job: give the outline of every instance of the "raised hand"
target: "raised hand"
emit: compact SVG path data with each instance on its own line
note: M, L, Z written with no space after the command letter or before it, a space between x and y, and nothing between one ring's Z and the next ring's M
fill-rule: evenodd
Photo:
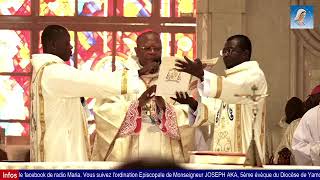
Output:
M189 96L187 92L176 92L176 98L172 97L169 97L172 99L176 101L181 104L188 104L190 108L194 110L195 111L196 111L198 104L198 103L194 98Z
M153 74L158 72L160 64L160 62L154 62L150 63L146 65L142 68L139 70L138 71L139 76L150 74Z
M204 70L205 64L204 66L200 60L201 59L196 59L195 62L194 62L186 57L185 55L184 57L186 61L177 60L175 66L176 66L178 71L185 72L199 78L202 82L203 80L204 72L203 68Z
M156 85L153 85L147 89L138 99L139 103L139 107L141 108L142 107L153 97L154 97L156 89Z

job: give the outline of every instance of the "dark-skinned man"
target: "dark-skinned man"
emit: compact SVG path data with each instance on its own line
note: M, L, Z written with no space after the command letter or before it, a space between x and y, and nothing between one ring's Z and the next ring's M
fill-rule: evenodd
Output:
M320 99L320 85L316 85L318 86L314 87L311 93L307 99L305 103L306 112L301 119L293 134L292 142L291 147L292 145L292 152L294 156L297 165L307 165L320 166L320 133L319 128L320 128L319 124L320 119L319 118L320 105L319 107Z
M94 109L97 128L97 134L94 146L92 159L100 161L106 160L109 161L120 161L122 162L139 158L162 158L178 162L188 162L189 158L188 151L194 150L194 128L189 127L188 112L188 105L180 105L182 104L172 105L173 101L169 98L165 98L160 96L155 96L156 86L154 85L158 77L159 66L161 62L162 46L159 34L148 30L137 37L137 46L135 49L136 56L129 57L126 61L121 63L123 67L117 67L117 69L122 68L133 70L138 70L140 75L140 81L138 84L140 94L111 97L108 99L98 100ZM147 70L152 68L152 71Z
M214 124L212 150L215 151L239 152L246 153L250 143L252 135L251 131L252 127L253 115L252 111L253 105L250 100L235 96L235 94L252 94L252 87L257 86L257 94L267 94L267 83L263 72L256 61L250 60L252 47L249 38L243 35L235 35L228 38L221 53L226 69L226 76L221 76L205 71L201 62L199 59L192 61L185 57L186 61L177 61L176 66L179 71L185 72L199 78L198 89L199 93L202 97L202 103L198 103L193 99L184 95L181 92L177 93L177 98L172 98L179 102L189 104L194 111L194 119L190 116L193 126L198 126L207 121ZM260 157L264 162L265 142L264 133L265 124L264 120L265 110L265 100L260 100L258 104L259 112L258 110L257 119L254 125L255 137Z
M274 153L274 158L273 160L275 164L284 165L296 165L294 157L292 153L292 141L293 135L300 121L300 120L306 111L305 108L304 104L300 98L296 97L291 97L287 102L285 108L285 121L288 125L275 152Z
M138 80L138 72L125 70L112 73L110 72L103 72L81 71L66 64L72 54L72 47L70 44L70 36L66 28L58 25L49 25L42 31L41 40L44 54L33 54L31 62L33 67L32 84L32 103L31 126L31 161L57 161L61 162L70 161L88 161L90 155L86 116L80 101L80 97L98 97L102 98L114 95L118 95L126 93L135 93L139 90L135 86Z

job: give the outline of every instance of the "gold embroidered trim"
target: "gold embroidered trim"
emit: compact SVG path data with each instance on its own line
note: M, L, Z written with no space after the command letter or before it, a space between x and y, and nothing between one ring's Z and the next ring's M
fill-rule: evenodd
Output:
M45 156L44 141L44 137L46 129L46 126L44 116L44 99L43 97L41 83L42 77L44 70L45 67L54 64L58 62L48 62L46 63L40 67L39 72L38 89L39 97L40 111L40 127L41 131L40 140L40 145L39 149L40 153L40 161L43 162L45 161Z
M110 144L108 144L106 148L107 150L103 159L103 161L107 161L108 158L112 151L116 141L119 136L121 127L122 127L125 121L123 120L120 126L119 127L117 132Z
M260 140L261 146L262 144L264 148L265 140L265 119L266 115L265 117L266 111L266 104L264 101L263 106L262 115L261 119L262 117L261 125L261 129Z
M221 96L222 90L222 78L223 77L219 76L217 78L217 92L215 98L219 98Z
M203 121L198 125L201 126L206 122L207 122L209 118L208 115L208 108L204 103L203 105L204 109L203 112L204 110L203 114L204 112L204 117Z
M83 128L82 128L84 136L85 142L86 147L87 157L89 161L91 160L91 156L90 143L90 137L88 132L87 121L85 114L83 114L85 112L82 112L83 119Z
M128 73L126 69L123 70L121 85L121 95L126 94L127 94L127 84L128 78L127 80L128 76Z
M242 140L241 125L241 106L242 105L238 104L236 106L236 120L235 118L236 122L236 139L237 147L239 148L238 150L239 152L243 152L242 149Z

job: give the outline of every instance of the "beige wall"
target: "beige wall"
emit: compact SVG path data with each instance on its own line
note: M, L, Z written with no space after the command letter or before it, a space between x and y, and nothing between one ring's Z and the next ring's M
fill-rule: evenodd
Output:
M210 22L208 22L209 29L208 34L209 41L207 46L208 48L208 57L217 57L219 51L222 47L227 37L236 34L245 34L251 39L253 46L252 58L258 61L266 76L268 83L268 91L270 95L267 99L267 130L273 135L272 142L273 146L277 145L281 135L280 128L277 124L284 112L284 107L288 99L293 96L297 96L301 98L305 98L307 93L313 85L320 82L315 78L320 76L320 50L310 49L310 45L298 35L300 31L290 30L290 4L302 4L306 3L302 1L285 0L199 0L198 3L203 4L207 3L208 5L201 7L200 12L205 13L209 16ZM308 0L307 4L314 5L316 21L315 26L320 29L318 19L320 15L319 9L320 5L320 0ZM224 66L222 60L213 71L223 73ZM320 38L316 39L313 45L320 47L316 42L320 42ZM304 39L309 39L308 32ZM198 44L199 47L204 44ZM317 28L314 32L319 31Z
M284 107L287 100L290 96L290 41L289 18L289 13L290 2L287 0L267 0L269 1L261 0L248 0L246 4L246 11L245 15L247 20L246 31L245 33L251 38L253 46L253 58L259 62L266 76L268 84L268 91L270 95L267 99L267 127L271 127L277 124L283 112Z

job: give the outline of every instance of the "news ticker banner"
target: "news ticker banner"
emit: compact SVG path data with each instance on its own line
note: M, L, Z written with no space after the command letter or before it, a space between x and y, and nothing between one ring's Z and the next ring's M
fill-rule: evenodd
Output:
M240 179L244 178L249 179L273 178L290 179L320 179L320 170L267 170L256 170L0 170L0 179L68 179L99 179L114 178L153 179L166 179L170 178L193 179L206 179L210 178L229 179Z

